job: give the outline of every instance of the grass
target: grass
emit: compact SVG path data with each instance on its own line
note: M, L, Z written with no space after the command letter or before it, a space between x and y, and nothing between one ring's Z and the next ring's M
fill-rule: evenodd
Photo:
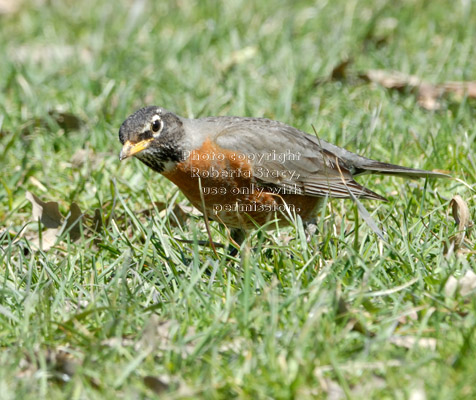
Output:
M431 82L475 79L476 11L472 2L421 1L308 1L218 2L185 0L177 2L43 1L24 1L17 12L0 16L0 156L0 266L0 388L3 399L72 398L232 398L415 398L468 399L476 397L476 303L474 295L446 294L446 281L476 270L474 233L468 235L469 252L445 252L458 228L450 214L449 201L457 193L467 201L474 221L475 143L475 101L467 98L446 97L440 111L430 112L419 107L412 91L394 92L358 79L358 72L378 68L415 74ZM373 158L414 167L449 171L460 180L410 182L394 178L363 177L360 182L389 198L389 203L365 202L376 223L387 231L389 244L380 241L358 215L351 201L332 201L322 210L318 232L308 244L299 220L293 227L274 231L257 230L235 259L218 247L218 259L209 247L198 244L208 239L202 218L193 216L182 222L174 203L186 201L173 185L132 159L119 164L117 130L126 116L145 104L159 104L184 116L231 115L268 116L312 133L312 126L328 141ZM38 232L25 191L31 191L44 201L56 201L65 217L73 201L90 217L77 242L66 236L48 251L35 251L28 240ZM328 77L339 62L350 56L349 79L316 84L317 78ZM213 240L228 244L224 228L212 222ZM103 225L99 231L89 229L95 210ZM62 122L53 112L70 112L73 122ZM153 207L154 202L166 203L168 207Z

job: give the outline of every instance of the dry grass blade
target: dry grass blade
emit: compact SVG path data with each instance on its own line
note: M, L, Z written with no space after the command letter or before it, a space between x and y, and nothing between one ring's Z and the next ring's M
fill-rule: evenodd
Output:
M206 228L209 239L210 245L216 257L218 258L219 256L213 241L211 232L210 225L206 209L202 186L201 184L201 180L199 177L199 182L198 180L199 186L201 203L203 208L203 214Z
M416 277L401 285L385 290L372 291L367 293L363 294L364 297L377 297L390 295L403 290L411 286L419 280L419 279L420 278Z
M401 367L405 363L401 360L395 359L390 359L383 361L367 362L351 361L345 364L339 365L339 369L346 372L350 372L357 373L360 369L361 371L376 370L384 370L388 368L397 368ZM329 372L335 370L335 366L331 365L322 365L324 366L319 366L314 369L314 374L316 375Z
M362 76L363 78L368 80L371 82L379 84L386 88L393 89L403 89L407 87L416 87L422 84L421 79L416 76L410 75L405 74L397 71L375 70L367 70Z
M416 90L418 103L422 107L428 110L437 110L441 108L441 104L439 100L445 93L453 93L459 96L466 95L471 98L476 98L476 81L460 82L455 81L438 84L433 84L425 81L418 76L405 74L397 71L373 70L369 70L360 75L360 77L389 89L403 90L407 88Z
M450 82L446 82L440 85L439 86L445 91L454 93L458 95L462 96L466 95L471 98L476 98L476 81L461 82L457 81Z
M389 337L389 342L399 347L403 347L409 349L416 347L425 348L435 351L437 344L437 339L428 337L404 336L395 336L397 335Z
M465 229L471 228L470 214L468 204L458 195L453 197L450 203L452 209L452 213L453 217L458 225L459 230L462 231Z
M455 195L451 200L450 204L452 215L458 227L458 232L450 237L450 241L451 245L450 251L446 251L447 254L452 250L460 250L460 249L468 239L473 225L471 220L469 208L467 204L460 195Z
M377 236L383 241L387 241L384 232L378 227L376 223L372 218L370 214L367 210L354 194L350 188L347 185L339 164L339 160L336 158L336 165L338 169L341 176L342 181L344 185L347 189L350 196L356 205L362 218Z

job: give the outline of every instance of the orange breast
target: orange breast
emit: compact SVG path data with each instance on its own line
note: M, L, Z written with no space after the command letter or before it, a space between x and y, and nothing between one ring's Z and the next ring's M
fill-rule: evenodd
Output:
M162 174L177 185L192 204L211 218L222 222L231 227L248 229L255 227L254 219L260 226L276 216L282 217L281 211L286 212L286 206L293 210L305 220L312 218L315 214L321 199L316 197L285 193L272 193L255 184L251 163L244 154L220 148L213 142L207 139L200 148L191 152L188 159L178 164L174 170ZM202 197L200 193L201 186Z

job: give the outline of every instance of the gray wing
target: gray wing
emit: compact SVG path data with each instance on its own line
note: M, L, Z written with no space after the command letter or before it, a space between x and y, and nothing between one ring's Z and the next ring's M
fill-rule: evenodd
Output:
M225 117L221 119L215 118L208 120L220 128L216 130L215 141L217 145L223 148L246 154L251 162L254 177L257 183L269 188L285 189L287 193L295 193L321 197L350 198L350 190L355 197L384 200L386 199L358 184L353 178L353 173L356 169L353 160L347 160L342 157L349 154L355 156L359 161L359 156L326 142L322 141L294 128L276 121L258 118Z

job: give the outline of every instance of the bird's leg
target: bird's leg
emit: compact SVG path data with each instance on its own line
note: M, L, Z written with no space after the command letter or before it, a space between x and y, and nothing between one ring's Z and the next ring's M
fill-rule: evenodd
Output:
M230 243L229 247L228 248L228 254L231 256L236 256L239 250L239 248L245 239L246 235L246 233L243 229L237 228L232 228L230 231L231 239L233 243Z

